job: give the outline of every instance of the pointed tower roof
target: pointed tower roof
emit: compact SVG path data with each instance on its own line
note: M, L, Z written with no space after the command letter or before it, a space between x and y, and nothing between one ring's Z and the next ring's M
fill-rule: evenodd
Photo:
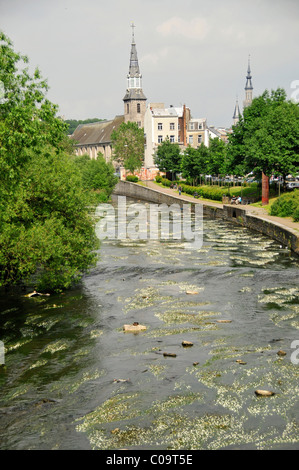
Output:
M135 26L133 22L131 26L132 28L132 37L131 48L130 59L129 72L128 76L134 78L132 77L137 77L141 76L138 61L137 51L136 47L134 31Z
M146 100L145 96L142 89L142 76L140 72L139 66L136 46L134 32L135 26L133 22L131 26L132 28L132 39L130 57L129 72L127 76L127 89L126 94L123 100L125 101L132 100Z
M235 121L240 119L241 114L238 102L238 98L237 96L236 102L233 118Z
M247 72L246 81L245 90L253 90L252 82L252 78L250 64L250 56L249 54L248 64L248 68Z

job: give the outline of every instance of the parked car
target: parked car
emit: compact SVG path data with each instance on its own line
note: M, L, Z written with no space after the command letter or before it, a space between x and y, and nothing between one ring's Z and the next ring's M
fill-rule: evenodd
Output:
M287 183L286 187L288 191L289 190L299 189L299 181L294 181Z

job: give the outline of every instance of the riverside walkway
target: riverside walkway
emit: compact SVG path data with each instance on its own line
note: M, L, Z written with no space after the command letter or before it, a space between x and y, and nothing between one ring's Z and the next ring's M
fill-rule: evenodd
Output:
M273 216L269 215L265 208L257 207L250 205L243 205L241 204L236 207L242 208L249 214L254 215L254 216L271 222L277 225L280 225L295 232L299 237L299 223L294 221L290 218L285 218ZM195 199L194 197L183 194L180 197L178 190L162 187L151 180L144 183L148 188L153 189L160 192L178 197L189 202L192 201L192 203L199 203L204 205L218 207L223 209L223 204L221 203L211 201L207 201L200 199Z

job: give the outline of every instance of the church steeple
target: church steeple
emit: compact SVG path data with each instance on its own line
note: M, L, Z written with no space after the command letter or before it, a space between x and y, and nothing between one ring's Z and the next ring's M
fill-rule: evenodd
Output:
M245 92L245 100L243 104L244 106L244 108L251 105L252 101L252 95L253 91L252 80L251 70L250 63L250 57L249 55L248 63L248 67L246 79Z
M139 127L143 127L144 123L144 117L146 106L146 101L147 99L144 94L142 88L142 76L140 72L136 47L134 30L135 26L132 22L132 37L130 58L129 71L127 78L127 88L125 96L123 99L124 103L124 112L125 122L129 121L138 123Z
M233 118L233 125L236 125L239 121L241 113L240 110L238 102L238 98L237 96L236 102Z

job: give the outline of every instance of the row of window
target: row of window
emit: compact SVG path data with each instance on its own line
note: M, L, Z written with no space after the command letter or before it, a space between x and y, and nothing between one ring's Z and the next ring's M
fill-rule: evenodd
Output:
M169 128L169 130L175 130L175 123L170 123ZM163 123L158 123L158 130L163 130ZM180 125L178 125L178 129L180 130Z
M190 135L189 138L189 144L191 145L195 143L195 140L193 135ZM175 136L170 134L169 139L171 143L175 143ZM197 138L197 143L200 144L202 143L202 135L198 135ZM162 135L158 135L158 143L162 143L163 141L163 137ZM180 138L178 135L178 142L180 142Z
M189 130L199 130L203 129L203 125L202 124L198 124L198 126L195 126L195 123L189 123ZM169 130L175 130L175 123L170 123L169 126ZM159 122L161 123L158 123L158 130L163 130L163 123ZM178 128L180 131L180 126L178 123Z

